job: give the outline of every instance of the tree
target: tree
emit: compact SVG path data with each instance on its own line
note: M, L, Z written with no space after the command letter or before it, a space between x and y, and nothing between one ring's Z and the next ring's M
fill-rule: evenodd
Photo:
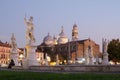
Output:
M38 53L39 52L43 52L44 54L44 60L46 56L46 54L51 58L51 62L57 61L56 60L56 54L54 52L54 47L52 46L48 46L44 44L42 44L42 47L40 44L37 48Z
M56 54L54 53L54 49L55 48L51 47L46 46L45 48L44 46L44 51L43 51L45 55L47 53L50 58L51 58L51 62L57 61L56 60Z
M115 62L116 65L116 62L120 62L120 43L119 39L113 39L113 40L109 42L108 46L108 50L107 51L109 55L109 60L113 60L111 61Z

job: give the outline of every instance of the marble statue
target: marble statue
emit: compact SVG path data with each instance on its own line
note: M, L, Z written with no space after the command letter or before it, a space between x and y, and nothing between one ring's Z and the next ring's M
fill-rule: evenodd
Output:
M105 39L103 39L103 53L106 53L107 51L107 40Z
M16 40L13 33L12 32L11 43L12 51L17 52L17 47Z
M24 23L25 22L27 28L26 31L26 39L30 42L35 42L35 38L33 33L34 29L33 18L31 15L29 21L26 20L26 16L24 19Z

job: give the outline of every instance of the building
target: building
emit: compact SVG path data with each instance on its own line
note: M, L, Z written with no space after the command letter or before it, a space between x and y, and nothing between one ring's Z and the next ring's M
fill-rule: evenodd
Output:
M72 37L71 41L69 40L64 31L63 26L62 27L61 31L57 39L55 36L53 37L49 34L43 39L43 43L38 46L37 50L44 53L44 58L45 60L45 55L47 52L48 56L49 56L53 59L56 60L56 56L58 55L59 62L64 63L68 63L69 59L71 62L71 63L75 63L77 61L83 63L84 63L87 56L88 60L90 55L91 54L91 55L93 59L94 63L98 60L95 59L99 58L97 59L101 58L101 54L99 45L97 44L92 40L90 38L82 40L79 40L78 35L79 35L78 32L78 28L76 24L73 25L72 33ZM89 50L87 49L91 49L91 52L92 53L88 53ZM55 56L50 56L53 55Z
M97 57L101 58L101 53L99 49L99 45L94 42L93 40L89 39L86 39L82 40L72 41L65 44L55 45L55 50L54 48L55 52L54 53L59 55L59 58L61 62L64 62L64 60L68 61L70 58L71 62L71 63L75 63L76 60L80 62L80 61L85 60L86 56L86 50L90 47L92 47L92 54L94 59L96 60Z
M9 43L5 42L5 43L0 41L0 65L7 64L9 63L10 55L11 45Z

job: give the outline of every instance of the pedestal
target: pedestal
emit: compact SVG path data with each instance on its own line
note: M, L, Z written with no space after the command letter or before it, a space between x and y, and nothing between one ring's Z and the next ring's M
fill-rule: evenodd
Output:
M18 53L16 52L11 52L11 60L12 58L15 64L15 66L19 66L18 59Z
M28 69L29 68L28 64L28 60L27 59L23 59L23 63L22 61L23 66L21 66L25 69Z
M89 63L89 58L85 58L85 65L88 65Z
M108 53L103 53L103 59L102 64L104 65L108 65L109 64L108 57Z
M40 64L38 63L35 51L36 50L36 46L32 45L26 45L25 49L26 47L26 57L23 61L23 68L28 68L30 66L36 66Z
M94 65L93 58L91 56L89 59L89 65Z

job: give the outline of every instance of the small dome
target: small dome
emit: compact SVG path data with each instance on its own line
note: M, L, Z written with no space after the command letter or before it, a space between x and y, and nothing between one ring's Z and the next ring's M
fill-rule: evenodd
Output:
M73 27L77 27L76 23L75 25L74 23Z
M59 44L63 44L68 42L68 39L65 33L64 32L63 27L62 25L61 33L59 35L58 42Z
M49 35L49 32L48 34L43 40L43 42L47 45L53 45L54 43L52 36Z
M77 29L77 25L75 23L73 26L73 29Z
M66 34L64 33L63 26L61 32L59 35L60 37L65 38L66 38Z

